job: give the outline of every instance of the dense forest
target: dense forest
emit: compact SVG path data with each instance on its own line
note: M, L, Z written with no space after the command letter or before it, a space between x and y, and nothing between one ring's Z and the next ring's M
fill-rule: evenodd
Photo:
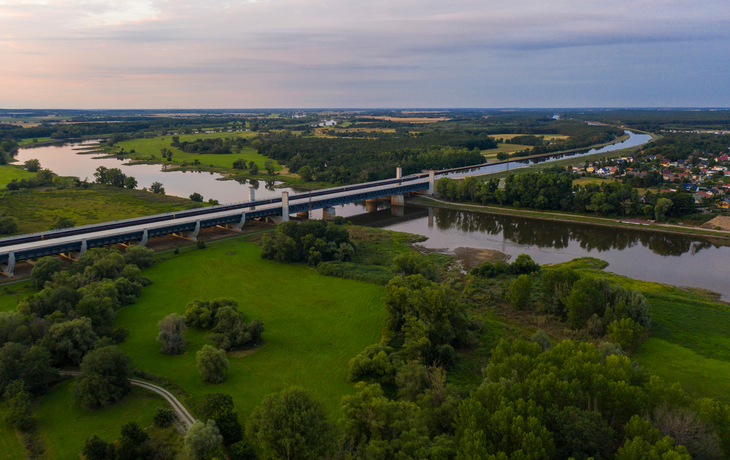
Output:
M439 195L454 201L505 205L517 207L557 211L570 211L584 214L588 213L609 216L633 216L637 215L660 220L667 218L678 218L696 212L694 200L690 193L682 192L672 192L657 194L648 193L642 198L632 185L613 182L598 184L586 184L582 186L574 186L572 177L568 174L544 173L525 173L523 174L511 174L505 179L504 188L499 188L499 179L493 178L486 182L481 182L472 176L459 181L442 177L437 183L437 191Z

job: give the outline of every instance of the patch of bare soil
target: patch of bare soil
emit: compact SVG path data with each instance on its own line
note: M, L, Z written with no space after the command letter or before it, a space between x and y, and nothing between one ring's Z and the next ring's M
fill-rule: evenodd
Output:
M487 261L492 262L506 262L512 256L495 250L479 248L472 248L458 247L460 248L455 248L453 252L458 256L464 266L465 269L468 270Z
M730 217L724 216L718 216L713 219L701 225L701 228L716 229L716 227L720 227L720 229L726 231L730 231Z

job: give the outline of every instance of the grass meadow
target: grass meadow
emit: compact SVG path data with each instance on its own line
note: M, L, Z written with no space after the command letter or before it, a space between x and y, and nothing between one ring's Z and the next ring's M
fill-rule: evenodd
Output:
M532 146L513 144L508 144L500 143L496 149L481 150L482 155L487 159L497 159L497 154L502 152L507 153L511 153L523 150L532 148Z
M263 172L265 161L269 159L257 153L254 148L243 148L241 153L223 154L203 154L187 153L171 146L172 135L148 139L137 139L120 142L115 146L124 148L126 156L133 160L148 161L155 161L163 163L167 163L160 154L161 149L166 148L173 152L172 163L177 165L192 164L197 158L203 166L210 166L220 168L231 168L234 161L240 159L248 161L254 161ZM231 137L251 137L256 133L246 132L236 132L232 133L224 132L218 133L180 135L180 142L187 141L193 141L197 139L207 139ZM274 160L277 172L283 168ZM129 153L132 149L135 153Z
M133 391L119 402L108 407L92 411L84 409L74 401L72 393L73 378L58 385L40 399L35 414L46 449L46 457L50 459L66 460L79 459L79 454L86 438L96 434L108 441L113 441L120 437L121 425L133 421L144 427L151 425L153 416L156 409L166 403L163 398L150 391L134 386Z
M219 392L231 394L244 421L264 396L292 385L297 385L311 391L324 400L333 413L338 410L341 397L354 391L346 379L348 361L366 347L379 341L385 315L381 300L384 290L373 284L322 276L306 266L281 264L260 259L260 247L237 238L223 242L211 242L206 249L186 252L158 264L144 273L153 280L136 303L120 311L115 324L130 330L129 338L119 346L132 358L139 369L174 381L195 400L208 393ZM216 297L231 297L237 300L247 322L256 317L264 323L264 346L254 352L229 355L230 367L226 381L219 385L204 384L196 367L195 353L205 344L213 344L206 337L210 331L189 328L186 335L189 345L186 355L170 356L159 353L160 344L155 341L158 331L157 322L170 313L184 314L187 303L194 299L208 299Z
M37 173L32 173L27 171L20 166L14 165L0 165L0 189L5 188L8 183L15 179L19 180L25 178L29 178L34 177Z
M70 188L44 191L34 190L22 193L0 196L0 210L18 220L18 234L48 230L55 218L59 216L68 217L75 221L77 226L107 221L117 220L191 208L197 205L187 199L172 196L158 195L146 192L92 184L88 189Z
M23 446L14 429L5 422L7 410L4 406L0 406L0 460L14 460L27 458Z

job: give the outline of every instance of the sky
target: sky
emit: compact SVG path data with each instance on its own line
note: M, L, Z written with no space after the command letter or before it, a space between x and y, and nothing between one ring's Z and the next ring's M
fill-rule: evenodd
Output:
M389 108L668 107L730 107L730 1L726 0L317 0L29 0L0 0L0 108L156 109L213 108Z

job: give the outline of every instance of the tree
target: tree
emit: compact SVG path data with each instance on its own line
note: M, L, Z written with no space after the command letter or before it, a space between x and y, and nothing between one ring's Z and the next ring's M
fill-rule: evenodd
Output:
M191 460L204 460L213 452L218 449L222 441L222 437L219 432L218 428L213 420L208 420L206 424L198 419L189 429L185 437L185 447Z
M299 167L298 173L300 177L303 181L308 182L312 180L313 178L313 172L311 167L307 165L304 166L300 168Z
M91 319L87 317L83 317L72 320L60 322L51 326L48 331L42 342L45 347L50 351L53 358L53 362L58 365L69 365L78 366L88 351L92 349L98 337L93 328Z
M268 456L274 459L290 459L313 460L325 457L331 446L333 432L333 428L327 417L327 411L323 403L305 391L296 387L292 387L277 393L265 396L261 405L255 408L250 418L246 428L249 439L254 439Z
M31 272L31 281L34 287L39 290L43 288L46 282L51 280L52 276L61 270L63 264L60 258L48 256L37 260Z
M532 292L532 281L530 275L520 275L515 280L510 283L509 288L510 301L513 308L520 310L526 309L529 305Z
M223 439L225 445L230 446L243 440L243 432L239 421L237 412L235 412L232 397L229 395L218 393L214 393L205 396L200 406L200 415L203 420L210 419L214 420Z
M419 274L425 278L434 281L437 275L433 265L428 259L417 252L411 252L403 253L393 257L391 271L396 276L407 276Z
M25 167L28 172L36 172L40 171L41 167L40 161L37 159L30 159L25 162Z
M49 229L52 230L70 228L75 226L76 222L72 219L67 217L61 216L57 216L54 220Z
M196 192L195 192L189 196L190 200L194 201L195 202L202 202L204 198L203 197L202 195Z
M158 325L160 331L156 340L163 344L160 350L161 353L173 355L182 354L187 348L187 341L184 336L184 332L186 331L185 318L174 313L167 316L160 321Z
M131 359L115 346L107 346L89 352L84 358L81 364L81 373L78 377L73 387L74 396L83 406L93 409L107 406L119 400L131 390L131 385L129 381L134 369L131 363Z
M145 269L154 264L154 252L153 250L140 245L133 245L126 248L124 255L124 262L127 264L133 264L141 269Z
M238 159L233 162L233 168L235 169L239 169L244 170L248 168L246 160L242 159Z
M138 186L138 182L135 178L131 176L127 176L124 182L124 184L125 188L130 189L134 189Z
M85 460L106 460L114 458L114 446L105 441L105 440L97 435L87 438L82 449L82 455Z
M544 330L538 329L531 338L531 341L539 344L544 351L552 348L552 344L548 336Z
M7 216L2 216L0 219L0 235L7 235L12 234L17 232L18 226L17 221L13 217Z
M162 183L156 181L152 183L150 187L150 191L155 194L159 194L163 195L165 194L165 190Z
M8 409L5 420L8 424L22 431L26 431L30 429L33 423L31 407L31 399L25 388L23 381L17 380L8 386L4 394L4 398Z
M257 175L259 171L258 165L252 162L250 162L249 165L249 171L251 175ZM252 163L254 164L251 164Z
M243 440L229 446L228 450L232 460L257 460L257 455L255 450L252 445L245 440Z
M273 175L275 171L275 167L273 162L270 160L266 160L265 162L265 166L264 166L266 170L269 175Z
M607 332L608 338L613 342L620 345L622 349L631 352L639 345L644 331L642 327L630 318L623 318L619 320L615 320L608 325Z
M664 219L665 215L672 207L673 203L670 199L666 198L659 198L656 203L654 209L655 213L655 217L657 221Z
M569 406L561 410L554 408L549 409L546 414L546 426L553 434L557 450L555 458L565 459L570 458L577 460L584 460L592 457L596 460L608 460L612 458L614 432L602 418L600 413L581 410L573 406Z
M219 350L209 345L205 345L196 354L197 367L204 381L210 383L222 383L226 377L226 370L229 366L225 350Z

